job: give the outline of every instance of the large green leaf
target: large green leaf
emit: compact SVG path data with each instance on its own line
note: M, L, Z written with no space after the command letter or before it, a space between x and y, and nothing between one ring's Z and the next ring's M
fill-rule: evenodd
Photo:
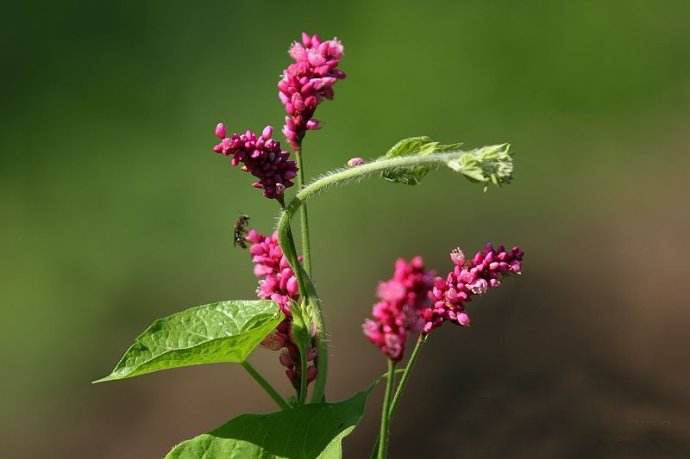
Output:
M233 362L242 363L260 342L279 324L283 317L277 305L271 300L258 300L246 301L239 300L220 302L194 307L155 321L139 336L114 368L110 375L95 382L100 382L123 379L163 370L194 365Z
M370 390L359 393L349 400L336 403L318 403L298 406L288 410L265 415L248 414L237 417L212 432L195 437L178 445L167 455L165 459L269 459L278 458L301 459L340 459L342 455L342 439L353 431L362 416Z

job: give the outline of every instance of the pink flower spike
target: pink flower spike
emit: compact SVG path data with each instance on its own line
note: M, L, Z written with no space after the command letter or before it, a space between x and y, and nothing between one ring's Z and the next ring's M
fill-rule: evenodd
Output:
M283 105L287 115L283 133L294 151L300 149L302 140L307 130L314 130L319 128L318 121L313 119L316 108L323 99L333 99L333 87L337 80L344 79L346 75L343 71L337 68L343 53L343 47L341 42L335 39L322 42L317 35L310 36L303 32L301 44L294 41L289 50L289 54L294 62L285 69L277 86L280 100Z
M457 248L452 251L450 256L455 268L445 278L437 277L434 281L434 287L429 293L429 298L432 303L432 307L422 312L423 326L423 333L427 334L447 321L463 326L469 326L471 320L465 311L465 305L473 296L485 294L489 289L501 286L501 278L507 275L520 273L524 252L516 247L507 252L502 246L495 250L489 243L485 249L477 252L471 260L466 260L461 250Z
M252 185L256 188L262 189L266 197L272 199L280 199L283 195L285 189L293 185L293 180L297 174L297 166L295 161L289 159L289 153L281 149L280 143L272 138L272 126L265 126L260 137L248 130L243 134L234 133L228 139L225 126L221 122L216 126L215 135L221 137L221 142L213 147L214 152L232 157L231 162L233 166L241 165L244 170L259 179Z
M379 301L373 306L372 313L373 319L367 319L362 326L363 332L367 338L392 360L399 361L403 358L406 340L409 333L421 330L423 323L421 319L421 312L429 307L428 292L433 286L432 279L434 274L425 269L422 257L416 257L409 262L402 259L396 261L393 277L387 281L380 283L378 290Z

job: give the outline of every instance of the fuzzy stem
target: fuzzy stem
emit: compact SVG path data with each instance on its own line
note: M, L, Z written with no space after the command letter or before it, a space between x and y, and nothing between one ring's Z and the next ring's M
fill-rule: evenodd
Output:
M291 228L288 221L288 224L282 228L283 230L279 235L279 243L293 270L298 282L300 293L306 300L309 296L308 291L306 277L308 277L298 260L297 252ZM307 377L307 369L308 365L307 354L308 350L300 348L300 386L298 392L298 399L301 404L305 402L308 390ZM301 306L294 305L300 308L300 311L293 311L302 317L302 323L308 326L308 321L306 321ZM281 198L279 202L283 210L283 214L285 214L285 206L284 202Z
M300 208L300 223L301 231L302 253L304 260L304 268L308 275L312 276L311 265L311 259L310 236L307 205L306 204ZM297 180L298 189L301 190L304 186L304 169L302 157L302 150L301 147L295 151L296 154L298 171Z
M408 167L422 165L432 166L446 163L451 160L456 160L469 153L462 151L439 153L422 156L409 156L378 160L355 167L335 171L303 187L290 202L287 206L283 205L283 210L277 226L281 245L292 269L298 279L301 294L311 306L311 317L317 330L318 372L312 396L312 402L320 402L324 400L325 387L327 378L328 362L328 349L321 305L310 278L299 261L290 228L291 218L297 210L304 206L307 199L329 187L375 174L391 168ZM462 168L458 165L457 172L462 172Z
M301 238L303 262L304 269L307 275L311 277L312 273L311 268L311 257L310 234L307 205L306 204L300 208L300 220ZM301 144L299 149L295 150L298 170L297 181L298 191L304 187L304 168L302 156L302 148ZM307 379L307 363L306 358L303 358L301 364L300 399L302 402L306 399ZM311 319L318 323L323 321L319 310L319 317L312 317ZM317 369L326 373L327 369L319 366Z
M248 361L241 362L241 364L248 373L265 391L278 405L282 410L286 410L290 409L290 406L280 394L276 390Z
M278 224L278 229L288 224L289 218L293 216L296 211L303 206L306 200L329 187L338 185L382 172L388 169L392 169L425 165L430 166L445 164L449 161L456 160L469 153L462 151L438 153L424 156L407 156L378 160L355 167L336 170L310 183L299 190L286 207L286 212L281 217ZM457 172L463 172L462 166L458 164Z
M389 434L390 408L395 371L395 367L396 363L392 360L388 358L388 371L381 416L381 420L378 445L377 459L384 459L387 457L388 441Z
M307 185L298 192L295 197L300 200L305 200L312 195L330 186L353 180L383 171L387 169L425 165L438 165L459 157L467 152L459 151L458 152L440 153L423 156L405 156L378 160L358 166L350 168L340 169L318 179Z

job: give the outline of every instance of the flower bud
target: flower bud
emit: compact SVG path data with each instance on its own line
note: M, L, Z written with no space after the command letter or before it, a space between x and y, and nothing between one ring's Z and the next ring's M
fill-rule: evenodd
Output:
M226 137L226 129L223 123L221 122L222 123L218 123L214 131L215 136L222 140Z
M347 166L350 167L354 167L359 166L365 164L365 160L363 158L359 157L354 157L349 160L348 159Z

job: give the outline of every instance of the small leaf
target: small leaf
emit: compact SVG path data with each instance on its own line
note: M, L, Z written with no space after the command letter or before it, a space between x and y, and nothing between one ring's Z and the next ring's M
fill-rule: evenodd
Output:
M492 183L499 186L504 184L508 184L512 180L513 164L512 156L509 150L510 144L500 144L479 148L465 153L458 158L447 161L447 166L456 171L461 173L473 181L485 184L485 189L488 184Z
M112 371L110 375L95 382L102 382L123 379L163 370L194 365L231 362L242 363L260 342L280 323L283 317L276 303L268 300L239 301L225 301L194 307L153 322L135 341Z
M402 139L388 151L384 156L378 159L387 159L405 156L424 156L436 153L457 151L462 144L458 143L449 145L442 145L437 142L433 142L429 137L423 136ZM393 182L411 185L416 185L428 174L432 167L427 165L419 166L405 167L385 170L382 175L385 179Z
M336 403L317 403L299 406L292 409L265 415L248 414L237 417L212 432L198 436L183 442L171 450L164 459L261 459L278 458L301 459L342 459L342 439L353 431L363 415L365 404L373 385L369 390L361 392L348 400Z

